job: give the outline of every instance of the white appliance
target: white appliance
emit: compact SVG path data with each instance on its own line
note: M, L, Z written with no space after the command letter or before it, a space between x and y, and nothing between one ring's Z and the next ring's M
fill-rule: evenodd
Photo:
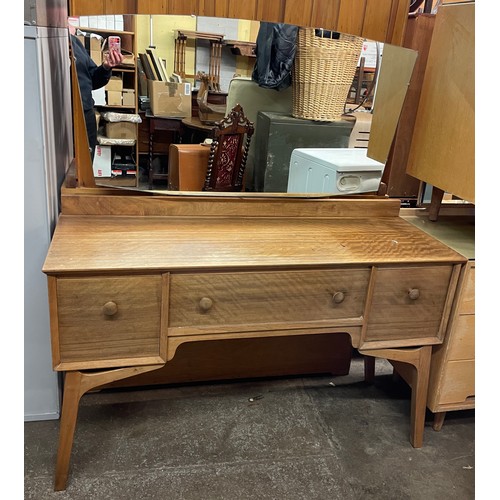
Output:
M73 157L72 144L73 143L71 109L70 66L67 29L24 25L24 253L24 421L58 419L60 412L60 378L52 368L47 280L42 269L59 212L59 192L66 172Z
M384 164L367 157L367 150L363 148L302 148L293 150L290 161L289 175L287 193L318 193L341 194L352 194L378 191L379 186L384 167Z

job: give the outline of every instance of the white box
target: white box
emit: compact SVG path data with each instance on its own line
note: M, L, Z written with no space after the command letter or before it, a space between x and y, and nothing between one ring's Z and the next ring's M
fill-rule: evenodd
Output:
M114 15L106 15L106 29L110 30L114 30L115 28Z
M106 100L105 89L106 88L102 87L101 88L94 90L92 90L92 95L94 102L96 106L102 106L106 105Z
M100 15L98 16L97 17L97 28L100 29L107 29L106 15Z
M384 164L367 157L365 148L304 148L293 150L290 161L289 175L287 193L318 193L341 194L351 194L371 192L377 192L384 168Z
M98 16L88 16L88 27L94 28L98 28Z
M124 22L123 15L115 15L114 18L115 30L119 31L123 31L124 27Z
M95 153L93 163L93 169L95 177L111 177L111 146L103 146L97 145L95 149Z

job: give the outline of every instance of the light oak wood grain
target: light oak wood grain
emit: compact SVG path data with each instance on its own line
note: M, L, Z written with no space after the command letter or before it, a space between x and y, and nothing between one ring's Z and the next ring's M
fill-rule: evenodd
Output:
M152 359L156 364L161 351L166 354L166 345L160 349L162 323L166 318L162 318L162 277L158 276L101 277L83 278L58 278L57 283L57 332L59 348L57 370L64 370L76 363L79 368L89 367L110 366L108 361L113 360L115 366L135 364L151 364ZM107 313L105 306L110 303L116 305L116 311L111 314ZM141 358L142 363L136 359Z
M220 217L263 217L328 218L344 216L349 217L398 217L400 208L400 200L376 197L372 198L331 199L327 198L298 198L287 195L266 197L256 192L254 197L247 193L243 196L236 193L225 193L223 197L206 191L205 196L172 192L166 196L152 196L145 192L128 191L122 196L118 190L84 189L64 189L61 196L62 213L68 215L102 215L175 216Z
M475 261L469 261L463 270L454 307L452 311L448 331L443 343L433 349L427 405L435 415L433 427L436 431L441 430L447 411L470 409L475 407L474 373L475 369L475 326L474 301L475 279Z
M363 265L395 263L464 262L465 258L400 218L395 217L364 219L340 217L334 220L271 218L214 218L61 216L43 268L45 273L70 272L135 272L161 270L250 269L260 267L291 268L300 266Z
M290 271L286 272L180 274L171 276L171 297L169 321L169 327L188 326L215 326L278 323L295 323L344 318L360 318L364 310L366 290L370 273L368 268L364 270L347 269L316 271ZM211 306L206 310L199 306L202 298L210 298ZM340 303L335 302L334 295L340 292L345 295Z
M373 293L373 297L364 338L366 342L379 340L414 339L417 345L424 338L435 338L437 344L440 337L441 321L446 302L450 282L453 270L453 266L435 266L423 268L404 267L397 269L378 269L375 275L375 283ZM419 290L419 297L412 300L409 290Z
M428 59L408 162L407 173L435 187L473 203L475 199L475 133L475 80L474 75L475 61L475 3L460 3L440 6L437 14Z

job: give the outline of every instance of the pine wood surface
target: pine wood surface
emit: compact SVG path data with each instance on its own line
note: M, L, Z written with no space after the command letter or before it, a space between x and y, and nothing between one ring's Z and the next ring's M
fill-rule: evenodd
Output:
M91 273L102 272L131 272L167 270L246 269L264 268L291 268L303 266L362 265L396 263L464 262L465 258L449 248L398 217L374 218L337 218L333 220L282 218L231 218L66 216L62 215L59 220L43 269L44 273L79 272Z

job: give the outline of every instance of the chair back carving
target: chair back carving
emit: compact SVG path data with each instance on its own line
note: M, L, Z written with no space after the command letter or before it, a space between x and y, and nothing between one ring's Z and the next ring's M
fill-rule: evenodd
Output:
M215 124L206 177L203 190L208 191L241 191L243 187L243 177L252 135L254 131L253 123L246 118L241 105L237 104L226 117Z

